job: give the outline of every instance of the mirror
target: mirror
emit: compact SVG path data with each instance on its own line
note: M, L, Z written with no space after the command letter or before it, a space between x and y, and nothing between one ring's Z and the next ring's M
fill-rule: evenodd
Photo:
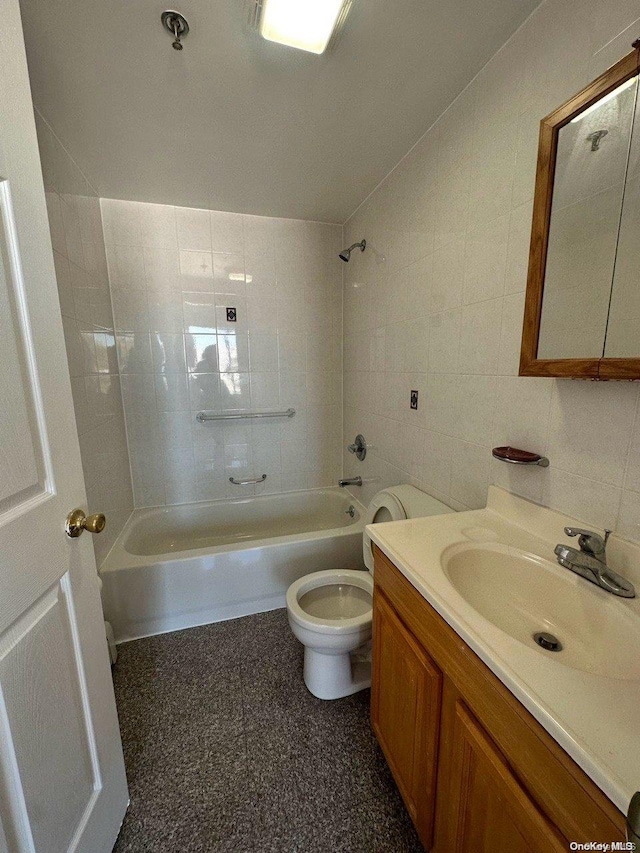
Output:
M520 375L569 376L600 378L640 378L640 133L638 85L640 43L633 45L637 49L541 122L530 258L521 354Z
M638 358L640 347L640 107L636 97L636 110L625 184L623 205L618 237L618 246L613 281L604 353L605 358Z

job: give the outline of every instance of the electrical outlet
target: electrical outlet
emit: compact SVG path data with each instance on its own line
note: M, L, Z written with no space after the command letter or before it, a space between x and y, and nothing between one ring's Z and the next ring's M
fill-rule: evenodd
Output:
M413 411L418 409L418 390L411 390L410 395L410 407Z

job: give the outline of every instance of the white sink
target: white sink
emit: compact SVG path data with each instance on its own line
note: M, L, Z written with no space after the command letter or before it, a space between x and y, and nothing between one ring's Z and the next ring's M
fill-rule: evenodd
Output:
M631 681L640 681L640 619L628 610L622 601L556 564L506 545L482 545L461 543L449 547L442 553L442 568L454 588L479 614L508 635L555 661L576 669L606 677ZM533 638L537 632L546 632L555 636L562 645L561 651L549 651L540 647Z

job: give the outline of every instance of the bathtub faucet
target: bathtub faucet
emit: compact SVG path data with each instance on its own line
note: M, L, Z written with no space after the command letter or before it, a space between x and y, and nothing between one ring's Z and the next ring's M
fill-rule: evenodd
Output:
M362 487L362 478L359 476L356 477L341 479L337 482L340 487L344 487L352 485L358 486Z

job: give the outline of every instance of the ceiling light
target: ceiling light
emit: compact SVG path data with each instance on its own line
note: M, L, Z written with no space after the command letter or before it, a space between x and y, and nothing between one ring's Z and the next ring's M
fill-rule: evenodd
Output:
M322 54L343 25L351 5L351 0L263 0L261 7L259 28L261 34L265 39L317 54Z
M578 114L575 118L571 120L571 123L575 123L580 121L588 115L600 108L605 104L615 98L625 90L635 84L638 78L634 76L606 95L594 103L589 108Z

